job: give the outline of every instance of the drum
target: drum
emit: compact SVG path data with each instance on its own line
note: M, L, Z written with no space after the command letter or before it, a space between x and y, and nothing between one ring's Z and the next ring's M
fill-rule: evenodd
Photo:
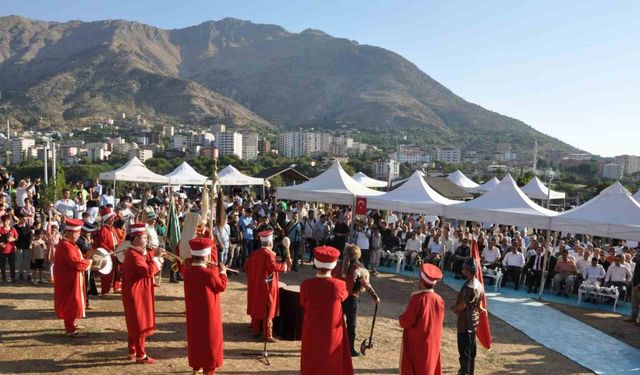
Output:
M125 250L130 247L131 247L131 241L125 240L117 246L116 250L116 256L118 260L120 263L124 263L125 254Z
M280 288L280 295L279 330L278 332L281 339L286 340L301 340L302 334L302 329L304 314L304 310L300 303L300 287L296 285L288 285Z
M108 251L102 248L97 248L90 257L93 262L90 270L99 272L101 274L105 275L109 274L112 270L113 266L112 259Z

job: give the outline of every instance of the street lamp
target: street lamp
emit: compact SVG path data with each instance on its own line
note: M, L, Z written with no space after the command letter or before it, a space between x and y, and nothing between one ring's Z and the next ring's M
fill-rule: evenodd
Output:
M550 207L551 183L556 174L552 168L547 168L544 173L544 174L547 178L547 190L548 188L547 197L547 209L551 208Z

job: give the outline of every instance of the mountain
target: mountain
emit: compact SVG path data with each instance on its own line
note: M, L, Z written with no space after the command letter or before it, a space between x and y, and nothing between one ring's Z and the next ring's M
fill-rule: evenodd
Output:
M283 128L314 127L318 128L346 126L381 131L409 130L443 145L492 149L496 143L513 143L516 152L530 152L536 137L540 146L576 150L570 146L539 132L522 122L490 111L464 100L430 77L400 55L384 49L330 36L318 30L291 33L279 26L258 24L230 18L175 30L165 30L134 22L115 20L91 22L72 21L65 23L45 22L10 16L0 18L0 87L3 92L1 105L9 105L20 114L44 116L55 121L71 122L124 111L187 120L215 119L241 125L273 125Z

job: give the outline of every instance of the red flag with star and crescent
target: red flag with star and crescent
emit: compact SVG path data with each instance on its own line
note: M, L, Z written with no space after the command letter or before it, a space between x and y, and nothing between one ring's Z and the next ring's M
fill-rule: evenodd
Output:
M492 337L490 328L488 312L486 306L486 294L483 293L481 304L481 311L479 319L479 324L476 331L476 335L478 340L483 347L491 351L492 343ZM480 258L477 241L473 239L472 250L472 255L476 264L476 277L480 283L484 286L481 263Z
M356 197L356 201L355 214L358 215L367 215L367 198L365 197Z

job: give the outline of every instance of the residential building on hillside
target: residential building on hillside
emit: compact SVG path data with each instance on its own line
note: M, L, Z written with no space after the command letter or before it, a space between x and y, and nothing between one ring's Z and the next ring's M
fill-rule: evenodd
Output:
M201 147L199 151L199 156L213 159L217 159L218 157L218 149L214 147Z
M215 124L210 126L210 131L215 134L219 133L226 132L226 126L223 124Z
M180 134L175 134L171 139L171 148L173 149L180 150L184 149L188 147L189 139L190 138L188 135Z
M31 154L31 149L35 147L35 139L29 138L18 137L16 138L12 138L9 140L10 144L11 157L10 160L12 164L18 164L26 160Z
M461 160L461 152L459 148L446 148L442 149L438 148L436 150L436 161L442 162L450 164L460 164Z
M153 158L153 151L149 149L138 148L136 149L132 149L129 155L131 157L136 157L143 163L152 158Z
M623 176L624 169L621 165L614 163L603 164L602 178L613 179L621 179Z
M242 132L242 158L248 160L253 160L258 157L259 147L259 138L258 133L254 132Z
M628 155L621 155L615 157L615 163L620 165L623 169L623 175L631 175L640 172L640 156Z
M231 155L235 155L239 158L242 158L243 138L241 133L231 132L221 132L215 134L215 145L218 150L220 156Z
M258 153L261 155L266 155L270 153L271 151L271 142L265 138L264 137L259 139L258 144Z
M87 150L87 155L88 157L92 162L105 160L107 157L107 151L102 147L88 147Z
M398 151L394 152L389 155L390 158L397 161L401 163L418 164L431 162L432 158L431 154L417 147L410 147L402 146L404 147L399 147Z
M302 156L307 155L306 138L307 132L297 131L292 131L290 132L285 132L280 135L280 141L279 150L282 155L289 158L298 157Z
M572 153L574 154L569 154L567 158L570 160L583 161L587 161L591 160L592 156L590 154L584 153Z
M112 145L112 152L118 154L129 154L132 150L137 148L137 144L127 143L118 143L120 144L116 144Z
M393 160L383 160L374 162L373 169L373 178L386 181L390 179L391 180L397 179L400 174L400 162Z

